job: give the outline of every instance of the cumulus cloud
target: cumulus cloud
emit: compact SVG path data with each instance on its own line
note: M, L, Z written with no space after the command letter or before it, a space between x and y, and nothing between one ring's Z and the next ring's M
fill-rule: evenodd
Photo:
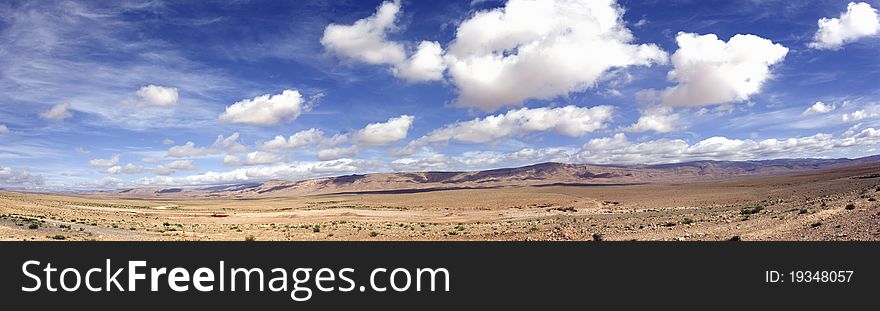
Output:
M159 163L161 159L157 157L151 156L146 156L141 158L141 162L145 163L149 163L153 164L155 163Z
M166 145L170 145L174 144L174 141L170 139L167 138L163 140L162 144Z
M383 2L372 16L357 21L351 25L330 24L325 28L321 43L327 49L341 56L347 57L370 64L393 64L403 62L406 58L404 47L400 43L388 41L386 37L388 32L396 29L395 23L397 15L401 9L399 0Z
M3 124L0 124L0 134L4 134L9 133L9 130L7 126Z
M273 95L269 94L258 96L252 99L246 99L227 106L225 111L220 115L219 120L225 122L265 126L266 125L273 125L294 120L304 111L307 111L309 108L302 96L297 90L285 90L280 94Z
M196 168L192 160L178 160L170 162L166 165L165 166L165 167L176 170L195 170Z
M283 157L277 154L269 152L259 151L255 151L246 154L240 164L247 165L261 165L272 164L277 163L283 161Z
M770 67L781 62L788 53L788 48L764 38L753 35L735 35L726 42L721 40L714 34L701 35L681 32L676 38L679 48L671 57L673 68L668 74L668 79L678 84L661 93L663 103L670 106L687 106L694 107L745 101L752 95L758 93L765 82L772 77Z
M196 147L193 141L188 141L183 145L170 147L166 154L170 157L196 157L208 155L213 153L213 151L207 148L201 147Z
M221 134L216 138L213 144L209 147L196 147L194 142L189 141L182 145L170 147L167 152L167 156L180 158L187 157L203 157L203 156L219 154L223 152L234 154L247 152L247 147L237 141L240 137L239 133L236 132L227 137Z
M473 143L485 143L511 136L551 130L563 135L573 137L579 137L605 127L607 122L611 119L613 110L611 106L580 107L570 106L551 108L547 107L539 108L524 108L509 111L504 114L498 114L463 122L457 122L432 131L426 135L410 142L406 147L396 152L397 155L406 155L416 153L419 148L430 144L454 141Z
M851 113L846 113L841 116L843 122L852 122L859 121L870 118L874 118L880 116L880 114L874 112L870 112L864 109L860 109Z
M418 171L451 170L483 169L501 166L510 166L528 164L540 162L572 162L572 155L576 153L578 149L568 148L557 148L525 148L512 152L478 151L469 151L457 156L451 156L435 153L427 153L414 157L401 158L391 162L389 166L398 171Z
M322 148L317 151L317 158L322 161L334 160L344 158L348 158L356 156L358 153L358 148L355 146L350 146L348 147L334 147Z
M119 162L119 155L117 154L118 155L113 155L112 158L108 159L94 159L90 160L90 165L96 167L111 167L117 165Z
M239 156L233 155L225 155L223 159L223 164L232 166L239 165L241 164L241 160Z
M310 129L297 132L285 139L283 136L277 136L272 140L261 143L260 148L268 150L291 149L295 149L318 144L327 140L323 131L315 128L310 128Z
M159 175L169 175L179 171L189 171L196 170L196 166L192 160L176 160L169 163L160 165L153 169L153 172Z
M678 130L678 124L680 117L678 113L673 113L671 108L663 107L657 107L648 109L642 111L640 116L636 123L624 129L629 132L640 132L653 131L657 133L666 133Z
M26 170L16 169L8 167L0 167L0 186L4 187L19 188L33 188L41 186L45 183L44 177L41 175L33 174Z
M842 138L835 138L829 134L820 133L811 136L777 139L754 140L750 139L734 139L723 137L711 137L692 144L680 139L662 139L636 143L629 141L625 134L617 134L612 137L598 138L590 140L574 158L579 162L601 164L655 164L705 160L746 160L782 157L809 156L838 147L843 147L859 144L877 143L877 138L867 138L871 134L866 134L861 138L846 137Z
M441 46L438 42L430 41L422 41L419 45L415 53L405 62L395 64L395 66L392 70L394 75L410 82L424 82L438 80L442 79L446 66L443 59L443 50Z
M371 147L389 145L405 138L406 137L415 117L408 115L403 115L388 119L386 122L369 124L364 128L357 131L353 136L354 141L357 145Z
M71 111L69 111L70 105L71 104L66 103L62 104L55 105L50 109L41 113L40 112L40 117L49 120L55 121L59 121L70 117L73 115Z
M225 151L229 153L242 153L247 151L247 148L242 144L237 141L241 137L237 131L228 137L224 137L224 135L219 135L212 146L212 149L218 151Z
M417 158L405 158L397 159L391 162L390 166L397 171L428 171L447 170L453 167L452 160L444 154L431 153Z
M140 174L145 171L143 167L130 163L124 166L120 166L116 165L109 168L106 171L107 174Z
M150 84L139 89L135 94L139 99L126 102L132 105L147 107L157 107L166 108L174 106L178 103L178 92L177 88L154 85Z
M809 47L817 49L824 49L835 50L839 49L844 45L866 37L874 36L880 34L880 18L876 9L869 4L864 2L857 3L851 2L847 5L847 11L842 13L838 18L821 18L818 22L819 29L814 36L813 42L809 43Z
M459 96L454 105L460 107L472 107L491 112L508 105L517 105L528 99L550 99L585 90L595 85L598 80L611 69L666 62L667 54L654 44L633 44L634 37L621 18L625 11L612 0L586 0L578 1L550 0L543 1L511 0L504 7L477 12L458 26L455 39L445 53L445 59L452 82L458 88Z
M264 181L272 179L292 180L353 173L374 169L381 166L382 162L346 159L329 161L299 162L241 168L225 172L210 171L202 174L178 177L163 176L147 177L133 181L133 184L141 186L176 186L199 185L209 185Z
M826 104L818 100L817 102L805 110L805 111L801 114L805 116L817 114L822 114L830 112L836 109L836 106L833 104Z
M375 65L392 65L391 71L394 75L410 82L424 82L442 79L445 66L442 57L443 50L438 42L422 41L418 46L414 54L408 57L406 49L402 43L388 40L386 35L397 30L396 20L401 10L400 0L382 2L373 15L359 20L350 25L331 24L326 27L320 42L326 50L331 52L340 57Z

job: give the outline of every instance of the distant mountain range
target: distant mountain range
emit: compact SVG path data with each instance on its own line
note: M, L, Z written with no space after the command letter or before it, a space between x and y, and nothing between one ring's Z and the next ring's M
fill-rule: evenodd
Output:
M514 168L505 168L477 171L450 171L381 173L349 175L296 181L275 180L259 183L248 183L196 188L138 188L91 192L102 196L148 198L153 197L176 198L194 197L245 198L293 196L336 193L345 194L372 193L409 193L461 189L478 189L525 186L602 186L665 182L678 182L725 179L752 176L772 176L816 170L839 168L880 162L880 155L853 159L784 159L749 161L699 161L668 164L631 166L570 164L549 162Z

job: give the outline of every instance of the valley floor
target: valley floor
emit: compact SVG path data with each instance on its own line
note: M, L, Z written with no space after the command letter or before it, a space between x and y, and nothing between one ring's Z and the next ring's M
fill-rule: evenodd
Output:
M684 240L880 240L880 179L880 165L872 165L787 176L743 178L729 180L592 187L584 186L513 187L493 189L473 189L407 193L364 193L252 199L110 199L85 196L0 192L0 239L9 240L240 240L252 239L260 241L308 240Z

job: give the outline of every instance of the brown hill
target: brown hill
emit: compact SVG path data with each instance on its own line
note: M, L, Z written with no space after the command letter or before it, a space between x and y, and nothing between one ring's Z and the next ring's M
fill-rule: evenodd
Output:
M123 189L91 193L104 196L142 198L168 197L173 198L199 197L240 198L281 197L336 193L350 194L369 193L412 193L459 189L482 189L508 187L565 185L572 186L594 186L670 182L682 182L755 176L781 175L821 169L838 168L871 163L880 163L880 157L874 156L856 159L786 159L751 161L700 161L658 165L636 166L594 165L551 163L542 163L528 166L477 171L443 172L413 172L358 174L296 181L274 180L260 183L225 185L203 188L151 188Z

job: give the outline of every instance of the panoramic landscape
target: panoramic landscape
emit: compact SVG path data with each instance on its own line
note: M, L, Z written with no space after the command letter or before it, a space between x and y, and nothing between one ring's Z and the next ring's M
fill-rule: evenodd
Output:
M486 0L257 1L12 1L0 3L0 239L12 241L382 241L386 240L479 241L817 241L880 240L880 0L744 1Z
M204 188L142 188L80 193L75 195L0 192L0 235L9 240L462 240L676 240L879 240L880 232L880 156L856 159L799 159L741 162L720 162L708 161L637 167L599 166L545 163L525 167L471 172L426 172L353 175L298 181L277 181Z

